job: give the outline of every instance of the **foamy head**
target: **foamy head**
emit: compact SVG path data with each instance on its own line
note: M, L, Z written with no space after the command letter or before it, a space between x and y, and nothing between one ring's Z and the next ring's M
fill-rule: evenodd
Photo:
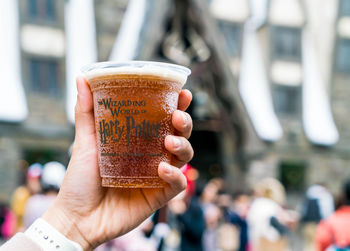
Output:
M191 72L188 68L178 65L158 62L146 61L131 61L127 62L102 62L89 65L84 67L82 70L84 76L88 81L92 79L106 76L119 75L150 75L166 79L172 80L184 85L187 79Z

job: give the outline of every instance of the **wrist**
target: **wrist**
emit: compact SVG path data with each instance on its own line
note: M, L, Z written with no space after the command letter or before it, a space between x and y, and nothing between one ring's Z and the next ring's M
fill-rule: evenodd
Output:
M60 210L59 207L53 206L46 211L41 218L44 220L58 231L68 239L79 244L83 249L84 250L88 250L92 249L90 244L80 230L77 224L79 220L75 217L73 215L69 215L64 212L64 210Z

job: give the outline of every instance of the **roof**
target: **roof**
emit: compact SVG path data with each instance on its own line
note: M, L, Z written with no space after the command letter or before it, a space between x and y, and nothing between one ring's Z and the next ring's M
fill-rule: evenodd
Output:
M255 23L257 27L260 26L266 22L268 10L268 2L271 0L252 0L250 1L251 5L251 10L252 14L250 18L250 22Z
M303 77L302 97L303 109L303 123L305 134L309 141L315 144L328 146L337 143L339 136L332 114L330 103L325 88L325 84L323 81L319 67L313 43L313 38L306 28L303 33L303 39L302 44L303 48L302 59L304 72Z
M21 77L20 56L20 49L18 37L19 24L18 11L18 1L8 0L0 0L0 28L2 35L0 41L0 67L1 71L0 92L0 121L15 122L20 122L27 118L28 110Z
M255 28L251 26L249 22L245 26L244 30L243 47L242 54L241 71L239 79L239 90L242 98L257 134L262 139L266 141L276 141L280 139L283 133L282 128L273 108L272 99L269 90L269 86L268 79L266 74L261 50Z
M266 21L268 9L268 0L252 0L251 3L252 14L248 22L245 23L243 34L243 41L241 63L241 71L239 77L239 89L242 99L254 128L258 136L263 140L272 142L280 139L283 135L283 131L280 123L274 111L271 94L269 90L269 83L268 78L264 64L264 61L257 33L258 28Z
M77 93L75 80L80 73L80 69L85 65L97 61L97 50L95 28L94 7L93 0L72 0L66 1L65 18L66 26L65 24L66 38L66 72L67 94L67 103L66 105L67 115L70 122L74 123L74 109L76 102ZM84 13L84 15L80 15L80 13Z
M122 60L130 60L135 59L136 52L138 45L139 39L144 21L146 12L146 7L147 3L146 0L130 0L123 19L121 25L120 29L117 35L109 60L113 61Z

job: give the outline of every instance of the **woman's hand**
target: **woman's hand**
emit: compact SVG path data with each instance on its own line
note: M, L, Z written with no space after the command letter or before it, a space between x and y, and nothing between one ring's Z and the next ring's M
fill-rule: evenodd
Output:
M180 92L178 110L172 115L172 123L176 130L176 136L170 135L165 138L165 148L176 157L175 166L164 163L160 163L158 170L159 176L168 183L161 189L119 189L102 187L97 160L96 138L92 95L88 84L84 78L77 78L78 97L75 114L76 135L70 162L68 166L67 173L58 196L54 203L43 216L46 221L70 239L77 242L86 250L90 250L102 243L126 233L138 225L148 217L157 209L163 206L172 198L185 189L186 185L186 179L179 169L193 157L193 150L188 140L192 130L192 121L190 115L184 112L190 104L193 95L187 90Z

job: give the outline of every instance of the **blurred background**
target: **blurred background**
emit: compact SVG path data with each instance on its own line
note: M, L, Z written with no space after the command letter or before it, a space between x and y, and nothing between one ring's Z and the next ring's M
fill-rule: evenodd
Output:
M74 108L76 96L75 79L81 67L91 62L111 60L154 60L181 64L190 68L192 73L185 87L193 92L193 101L188 111L194 120L194 129L190 139L196 154L190 164L196 169L190 176L202 188L219 178L217 199L221 190L231 196L237 193L252 196L256 184L272 177L281 184L287 195L282 207L294 210L297 215L301 215L307 189L316 184L327 190L328 194L336 199L345 180L350 177L350 100L347 96L350 92L350 0L121 0L0 0L0 201L5 205L10 205L16 188L28 183L28 167L35 163L42 164L55 160L66 166L69 160L70 147L74 138ZM294 234L290 239L300 239L299 230L293 230ZM302 250L299 246L292 249Z

